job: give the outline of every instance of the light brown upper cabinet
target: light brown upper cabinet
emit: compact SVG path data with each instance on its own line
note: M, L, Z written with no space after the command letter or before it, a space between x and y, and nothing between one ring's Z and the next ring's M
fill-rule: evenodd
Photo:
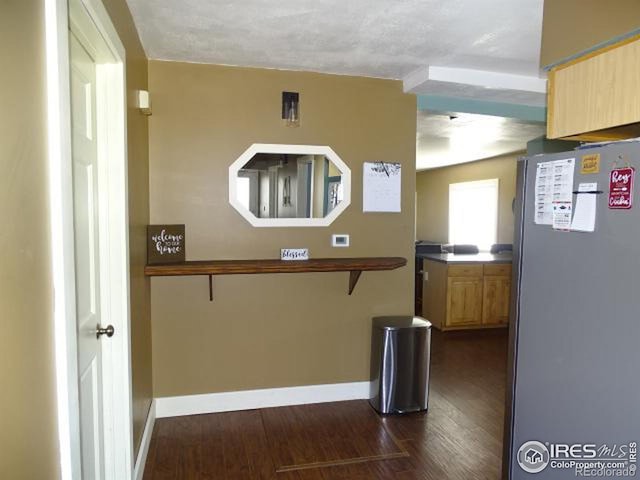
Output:
M640 34L595 51L552 68L549 74L547 137L553 139L562 138L589 141L611 140L629 138L640 136Z

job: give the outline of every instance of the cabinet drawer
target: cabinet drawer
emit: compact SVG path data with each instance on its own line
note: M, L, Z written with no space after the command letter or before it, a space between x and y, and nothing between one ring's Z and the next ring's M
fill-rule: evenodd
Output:
M465 264L461 265L449 265L448 270L448 277L482 277L483 273L483 268L482 264L475 265L473 264Z
M511 264L484 264L484 276L507 276L511 275L511 271L512 267Z

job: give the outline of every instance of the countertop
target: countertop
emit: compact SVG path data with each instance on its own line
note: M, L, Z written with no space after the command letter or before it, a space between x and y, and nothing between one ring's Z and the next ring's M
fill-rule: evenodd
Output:
M512 263L512 252L507 253L493 254L489 253L467 254L437 253L433 253L417 254L415 257L448 264L455 263Z

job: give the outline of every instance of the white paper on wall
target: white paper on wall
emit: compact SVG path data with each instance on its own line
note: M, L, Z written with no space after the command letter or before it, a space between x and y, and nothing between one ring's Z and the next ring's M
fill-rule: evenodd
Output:
M401 163L376 162L365 162L363 168L363 212L401 212Z

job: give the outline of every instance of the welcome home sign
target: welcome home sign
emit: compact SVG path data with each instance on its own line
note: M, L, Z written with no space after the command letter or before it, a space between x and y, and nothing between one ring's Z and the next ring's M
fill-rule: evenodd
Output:
M156 264L181 263L185 261L185 224L180 225L147 225L147 263L151 265Z

